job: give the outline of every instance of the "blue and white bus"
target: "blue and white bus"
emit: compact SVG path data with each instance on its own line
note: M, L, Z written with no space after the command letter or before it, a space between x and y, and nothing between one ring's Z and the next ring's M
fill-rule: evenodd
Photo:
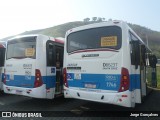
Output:
M97 23L83 26L71 29L66 34L66 42L64 48L64 67L63 71L64 81L64 94L65 98L73 98L86 100L99 102L111 104L128 107L135 107L135 103L142 103L142 97L146 96L147 92L146 75L146 54L151 52L141 39L125 22L121 21L109 21L107 22Z
M4 69L5 57L6 46L6 42L4 41L0 41L0 91L3 90L3 86L2 79Z
M64 44L64 40L56 39L53 38L48 36L42 35L25 35L23 36L19 36L8 40L7 45L6 60L5 64L4 77L3 83L4 92L10 94L14 94L27 96L35 98L41 98L52 99L56 96L63 95L63 77L62 73L63 67L63 56Z

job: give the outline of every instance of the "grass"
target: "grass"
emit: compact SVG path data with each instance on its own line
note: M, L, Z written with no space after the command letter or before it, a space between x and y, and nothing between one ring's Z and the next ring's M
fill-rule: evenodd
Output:
M146 75L147 79L147 82L148 86L153 87L152 84L152 80L151 82L152 78L152 68L150 67L145 68L147 69L147 75L146 73L147 77ZM157 88L160 89L160 65L158 65L156 69L157 70L156 75L157 73Z
M157 88L159 88L160 90L160 66L157 66Z

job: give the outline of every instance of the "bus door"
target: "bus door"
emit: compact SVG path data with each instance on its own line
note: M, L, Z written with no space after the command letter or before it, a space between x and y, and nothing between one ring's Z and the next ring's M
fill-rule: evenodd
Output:
M56 71L56 94L61 94L63 91L62 92L63 88L63 77L62 73L63 65L63 47L57 46L55 46L55 57Z
M47 71L46 69L47 73L46 86L47 88L45 89L55 88L55 94L58 95L56 94L61 94L63 89L63 81L62 77L63 78L62 74L63 62L63 47L61 47L57 45L56 44L56 43L52 41L48 41L46 46L48 47L46 47L47 51L46 49L47 55L46 53L47 57ZM46 95L50 98L49 96L51 95ZM51 98L53 97L52 95Z
M130 42L131 52L130 50L131 54L131 75L132 73L131 80L131 84L132 88L131 86L132 90L131 89L132 93L132 102L135 103L133 102L137 103L141 103L141 92L140 88L141 90L140 86L141 88L140 84L141 86L140 76L141 78L140 73L140 67L139 69L140 61L140 47L138 38L136 38L131 32L130 34Z
M146 49L144 45L140 45L140 69L141 83L141 93L142 97L145 96L146 96L146 91L147 87L146 82L146 55L145 57L146 53Z
M47 92L47 98L54 98L54 92L55 85L56 81L56 74L55 59L54 61L55 57L55 46L53 41L47 41L46 46L46 59L47 63L46 70L46 76L47 74L46 79L46 88L49 92ZM50 92L50 90L52 90L53 92Z

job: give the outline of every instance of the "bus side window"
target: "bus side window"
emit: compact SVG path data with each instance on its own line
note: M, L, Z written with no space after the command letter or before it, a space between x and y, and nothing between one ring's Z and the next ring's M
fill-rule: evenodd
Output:
M131 64L134 65L135 65L135 69L139 68L138 67L139 64L140 66L140 50L139 41L131 32L130 34L130 40L131 54Z
M62 53L60 57L61 67L63 67L63 61L64 49L65 48L61 47L61 53Z
M56 47L56 62L59 62L59 67L61 67L62 69L63 65L63 51L64 51L63 47L57 46Z
M47 54L46 53L47 57L47 66L54 66L55 65L54 56L55 55L54 48L54 44L50 43L52 42L47 42L47 52L46 50Z
M144 66L146 66L146 50L145 45L141 45L141 58L142 60L141 61Z

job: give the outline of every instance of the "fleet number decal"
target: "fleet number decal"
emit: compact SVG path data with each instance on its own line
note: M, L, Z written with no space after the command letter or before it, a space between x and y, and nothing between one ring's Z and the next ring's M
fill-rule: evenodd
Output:
M105 78L106 81L117 81L118 80L117 76L113 75L106 75Z
M31 78L31 70L26 70L25 73L25 79L30 80Z
M103 63L103 69L112 70L117 70L118 68L118 63Z
M112 88L116 88L117 86L118 85L114 82L106 82L106 86Z

